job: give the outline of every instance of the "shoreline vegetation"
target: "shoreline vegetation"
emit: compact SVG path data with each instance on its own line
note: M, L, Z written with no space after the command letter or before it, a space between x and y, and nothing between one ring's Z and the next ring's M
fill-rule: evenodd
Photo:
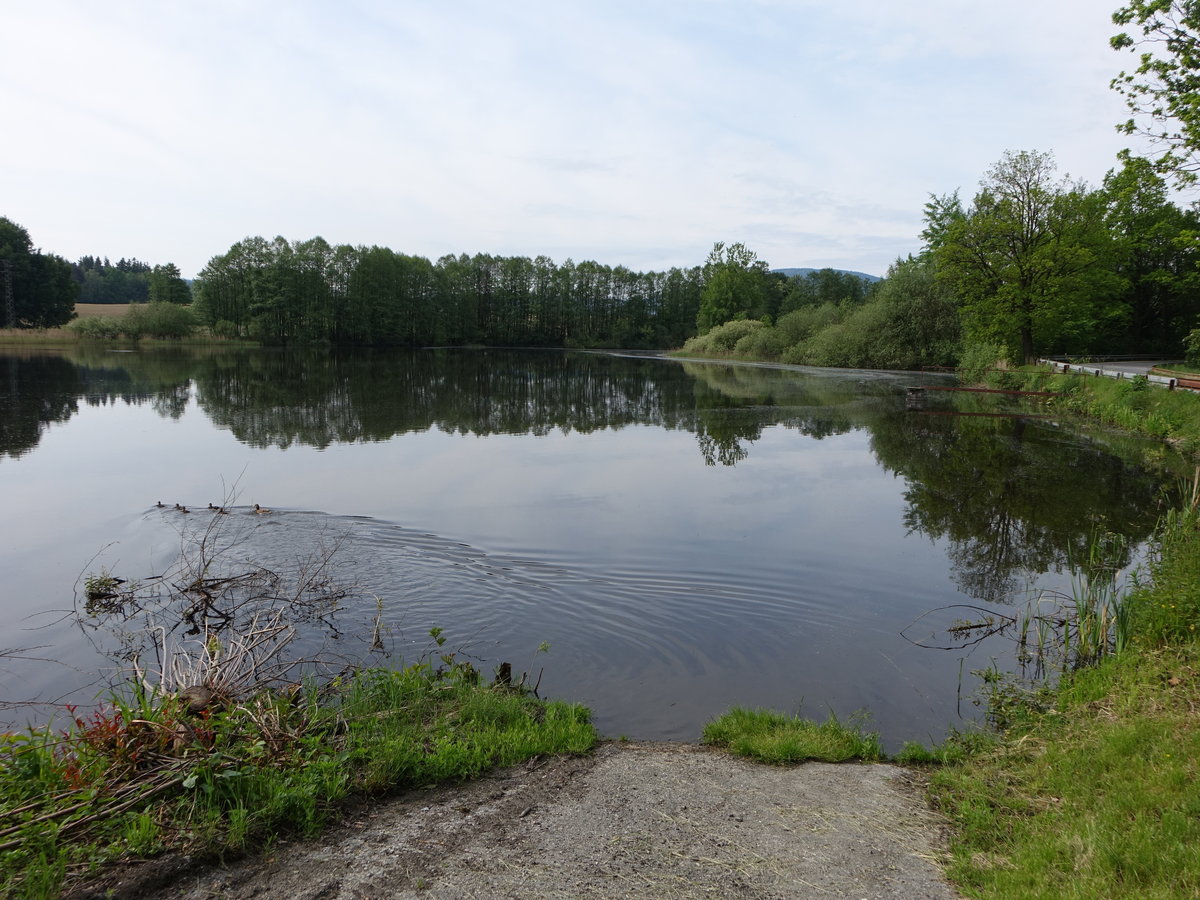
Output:
M598 740L587 709L577 704L537 699L525 686L500 677L489 683L473 667L446 654L399 669L367 668L321 683L307 681L280 689L259 685L240 691L192 687L169 694L136 689L115 692L88 713L69 708L68 722L0 736L0 895L16 897L51 897L105 875L116 864L175 850L219 858L259 848L283 835L314 836L350 801L435 783L472 778L488 770L543 756L589 753Z

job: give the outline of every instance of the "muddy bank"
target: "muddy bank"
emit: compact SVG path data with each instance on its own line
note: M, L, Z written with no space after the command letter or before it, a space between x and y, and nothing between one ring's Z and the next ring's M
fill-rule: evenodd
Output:
M688 744L606 743L589 758L554 758L506 770L467 784L416 791L364 809L318 841L283 843L262 855L217 868L199 868L184 860L160 861L129 870L103 887L119 897L198 898L413 898L748 897L957 898L934 862L940 850L942 824L926 805L914 774L897 766L813 763L791 768L766 767Z

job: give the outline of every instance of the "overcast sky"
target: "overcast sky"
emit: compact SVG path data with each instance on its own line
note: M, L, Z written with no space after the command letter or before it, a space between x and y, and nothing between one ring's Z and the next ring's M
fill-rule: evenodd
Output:
M986 169L1007 150L1052 151L1062 172L1098 185L1128 140L1113 129L1126 113L1108 81L1133 58L1108 48L1114 0L909 0L867 0L844 4L803 0L593 0L253 2L115 2L42 0L6 4L0 48L0 213L27 228L36 246L74 260L84 254L177 263L187 278L249 234L381 246L431 258L461 252L585 259L642 270L701 264L715 241L743 241L774 267L829 266L883 274L895 257L918 250L922 208L929 195L959 188L969 199Z

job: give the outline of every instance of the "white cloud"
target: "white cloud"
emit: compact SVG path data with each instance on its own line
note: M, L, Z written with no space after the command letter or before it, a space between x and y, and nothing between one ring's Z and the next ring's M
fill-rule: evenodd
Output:
M715 240L746 240L772 265L835 265L880 273L897 254L916 249L926 195L961 187L968 197L985 169L1007 149L1052 150L1064 171L1097 183L1126 141L1112 129L1124 112L1107 81L1128 61L1108 49L1109 13L1089 0L993 5L933 0L912 4L864 3L836 9L813 2L520 2L507 4L319 3L94 4L78 0L46 0L9 10L0 40L0 107L11 139L0 143L0 212L26 226L39 246L72 258L88 252L178 263L187 275L247 234L378 244L435 258L446 252L543 253L645 268L699 264Z

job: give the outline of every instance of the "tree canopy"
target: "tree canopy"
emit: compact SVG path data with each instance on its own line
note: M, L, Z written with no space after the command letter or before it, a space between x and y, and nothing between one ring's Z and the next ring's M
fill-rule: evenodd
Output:
M556 264L547 257L502 257L485 254L445 256L435 262L382 247L332 246L320 237L298 242L252 237L236 243L228 252L210 260L198 277L196 307L202 320L220 333L243 334L274 344L329 342L341 344L419 345L477 343L514 346L599 346L654 347L677 346L694 330L703 282L700 268L642 273L589 261Z
M1110 315L1119 313L1110 302L1122 285L1111 266L1112 241L1106 226L1104 197L1080 183L1057 177L1051 153L1009 152L989 169L969 209L954 209L954 198L927 206L929 249L937 263L939 276L951 282L958 294L968 338L1009 345L1028 361L1040 350L1085 349Z
M1114 49L1138 52L1138 64L1132 73L1123 71L1110 83L1125 99L1133 117L1118 126L1125 134L1142 134L1161 148L1155 164L1158 172L1172 175L1180 186L1194 184L1200 171L1200 0L1134 0L1113 13L1113 23L1119 26L1135 26L1133 35L1124 30L1110 40Z
M67 323L74 315L74 304L78 291L71 277L71 265L58 256L42 253L34 248L28 232L21 226L6 218L0 217L0 314L5 328L35 328L54 327Z
M766 263L758 259L756 254L740 242L726 246L723 242L716 242L704 266L705 283L697 318L697 326L702 333L736 318L756 318L770 313L767 303L769 292L769 271Z

